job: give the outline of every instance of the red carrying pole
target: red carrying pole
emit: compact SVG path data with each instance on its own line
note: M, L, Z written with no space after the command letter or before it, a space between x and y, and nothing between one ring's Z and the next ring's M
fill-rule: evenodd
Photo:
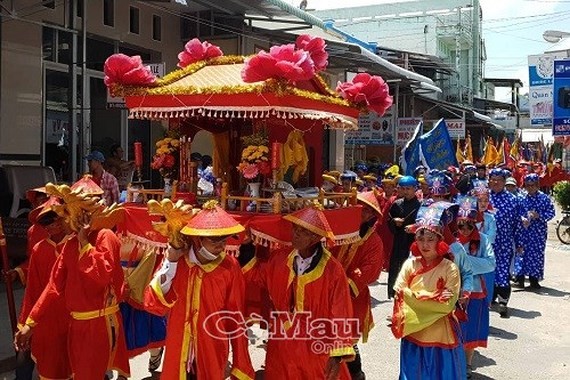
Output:
M0 252L3 264L2 273L5 280L6 286L7 301L8 305L9 315L12 331L14 334L17 330L17 326L16 309L14 295L13 290L12 281L7 274L10 270L7 251L6 238L4 232L2 223L2 219L0 217Z

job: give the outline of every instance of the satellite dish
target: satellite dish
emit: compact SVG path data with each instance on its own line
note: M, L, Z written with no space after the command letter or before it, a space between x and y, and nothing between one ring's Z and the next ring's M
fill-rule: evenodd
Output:
M543 33L543 39L548 42L552 43L556 43L563 39L564 38L570 37L570 33L568 32L559 31L553 30L548 30Z

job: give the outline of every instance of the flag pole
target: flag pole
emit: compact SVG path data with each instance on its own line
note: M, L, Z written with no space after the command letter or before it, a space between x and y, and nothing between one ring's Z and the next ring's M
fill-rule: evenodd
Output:
M2 273L3 278L5 279L8 308L12 332L14 333L17 331L17 327L16 310L13 290L12 281L7 274L10 269L8 259L6 240L4 233L2 222L2 220L0 217L0 254L3 262Z

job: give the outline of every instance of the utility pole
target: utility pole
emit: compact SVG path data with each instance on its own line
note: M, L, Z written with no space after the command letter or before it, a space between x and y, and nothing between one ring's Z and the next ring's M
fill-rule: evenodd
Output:
M461 44L460 40L461 30L461 9L459 6L457 9L457 15L458 19L457 20L456 33L455 62L456 69L457 73L457 99L458 99L457 103L461 103L462 96L461 91L461 69L460 64Z

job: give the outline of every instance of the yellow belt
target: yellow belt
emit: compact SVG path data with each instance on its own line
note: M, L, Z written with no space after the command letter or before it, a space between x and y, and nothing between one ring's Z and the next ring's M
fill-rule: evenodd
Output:
M80 312L71 312L71 317L76 320L89 320L113 314L119 311L119 306L116 304L110 306L103 309L90 311Z

